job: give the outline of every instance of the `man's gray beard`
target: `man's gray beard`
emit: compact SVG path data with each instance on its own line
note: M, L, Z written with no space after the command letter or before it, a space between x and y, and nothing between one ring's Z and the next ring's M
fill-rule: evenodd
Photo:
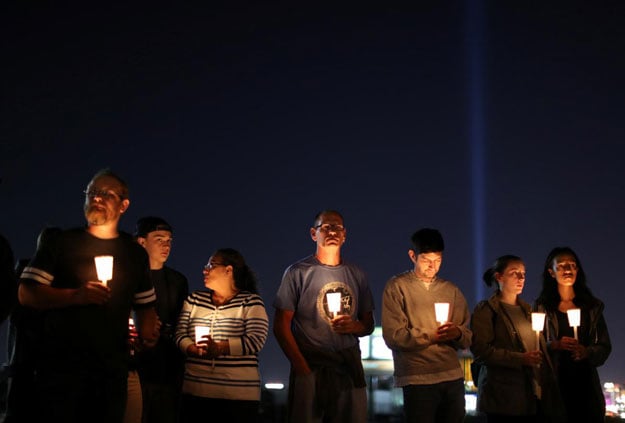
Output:
M101 211L95 210L91 210L86 213L86 218L89 224L95 226L103 225L106 221L105 213Z

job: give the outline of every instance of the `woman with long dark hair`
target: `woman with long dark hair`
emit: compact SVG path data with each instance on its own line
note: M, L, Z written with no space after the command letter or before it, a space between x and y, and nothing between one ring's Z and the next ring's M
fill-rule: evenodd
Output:
M258 420L261 391L258 356L266 341L268 330L268 319L263 301L257 290L256 277L239 252L229 248L222 248L213 253L204 267L204 284L207 289L193 292L185 301L176 331L176 342L186 356L181 419L182 423L197 422L198 416L230 416L233 421L254 422ZM196 340L196 327L208 328L210 334Z
M545 332L559 385L566 410L568 422L582 422L586 423L603 422L605 418L605 401L598 373L596 368L606 361L611 351L611 343L606 323L603 314L604 304L593 295L587 285L586 276L577 254L569 247L556 247L549 254L546 259L542 276L543 283L542 290L536 302L539 309L546 312ZM572 327L569 322L567 312L574 309L579 309L580 320L579 327Z

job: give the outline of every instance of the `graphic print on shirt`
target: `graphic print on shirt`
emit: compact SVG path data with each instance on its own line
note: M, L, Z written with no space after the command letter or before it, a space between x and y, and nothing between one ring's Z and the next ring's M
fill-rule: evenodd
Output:
M317 309L319 314L324 317L327 323L331 324L332 319L336 316L345 315L352 315L354 311L354 306L353 302L354 296L350 287L342 282L335 281L326 284L319 292L317 299Z

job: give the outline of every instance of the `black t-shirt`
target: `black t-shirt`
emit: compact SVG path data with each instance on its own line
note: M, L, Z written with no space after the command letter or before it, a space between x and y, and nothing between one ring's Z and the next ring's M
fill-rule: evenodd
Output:
M100 239L91 235L83 227L64 231L40 248L24 271L20 283L40 283L57 288L77 288L88 281L98 281L94 257L100 255L112 255L114 259L112 279L107 283L111 290L111 300L103 305L72 306L63 308L47 310L44 315L43 332L40 347L42 365L70 372L123 370L127 364L128 354L128 318L131 309L154 305L155 298L154 290L150 281L148 257L144 249L135 242L129 234L121 233L116 239Z
M175 343L173 338L181 309L188 294L188 281L184 275L168 267L157 270L150 270L150 275L157 295L156 307L157 313L162 324L158 344L153 348L141 351L136 354L136 363L142 382L171 384L176 385L181 383L184 370L184 356Z

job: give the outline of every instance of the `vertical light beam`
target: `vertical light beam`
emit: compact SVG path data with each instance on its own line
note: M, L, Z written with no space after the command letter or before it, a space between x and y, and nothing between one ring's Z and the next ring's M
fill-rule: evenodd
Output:
M481 278L484 261L484 255L485 243L484 239L485 221L485 169L484 165L485 145L484 100L483 96L484 80L483 62L484 58L484 7L483 0L470 0L465 3L467 8L466 13L466 35L465 33L469 88L468 105L469 131L471 154L472 209L473 233L474 246L473 251L475 299L474 304L484 298L484 285Z

